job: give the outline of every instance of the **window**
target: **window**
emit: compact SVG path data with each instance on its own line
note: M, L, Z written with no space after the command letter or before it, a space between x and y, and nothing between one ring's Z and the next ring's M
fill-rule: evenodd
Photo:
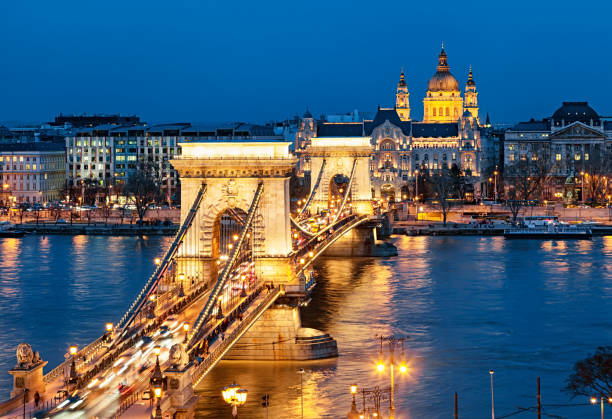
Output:
M561 161L562 159L562 155L559 153L557 153L555 157L556 161Z
M434 106L433 111L433 115L435 118L436 114L436 109Z
M137 159L137 157L132 155L131 155L127 157L127 160L130 161L136 161Z
M456 160L456 153L453 152L452 155L452 160Z
M447 155L445 154L443 154L442 159L443 161L447 161Z
M584 157L585 161L588 161L589 159L589 153L585 153Z
M125 161L125 156L116 156L115 159L117 161Z
M450 116L450 111L449 107L446 107L446 116Z
M443 116L443 108L441 107L439 107L439 116Z
M514 157L514 153L510 153L509 156L509 161L514 161L515 155Z
M574 158L575 161L579 161L581 160L581 156L580 153L575 153Z
M508 146L508 150L511 151L515 150L514 149L514 145L513 144L509 144Z

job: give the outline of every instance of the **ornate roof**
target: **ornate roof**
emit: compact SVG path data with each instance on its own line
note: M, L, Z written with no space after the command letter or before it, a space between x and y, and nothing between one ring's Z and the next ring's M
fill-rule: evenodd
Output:
M590 125L592 120L595 125L600 125L600 120L599 116L588 104L588 102L563 102L563 104L560 108L556 110L552 117L556 124L561 123L562 119L566 125L577 121L579 121Z
M450 73L450 69L447 62L447 55L443 47L439 55L439 63L437 67L437 71L429 81L428 86L428 91L459 91L459 86L457 81L454 76Z

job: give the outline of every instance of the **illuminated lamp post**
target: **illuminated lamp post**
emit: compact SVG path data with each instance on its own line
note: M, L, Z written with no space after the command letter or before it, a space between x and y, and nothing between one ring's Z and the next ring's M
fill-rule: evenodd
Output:
M581 178L581 201L584 206L585 201L584 184L584 180L585 172L583 171L580 172Z
M186 323L183 325L183 329L185 333L184 341L185 345L188 341L188 335L189 329L190 327L188 323Z
M76 355L78 351L77 345L73 345L69 347L69 353L71 357L71 366L70 373L69 384L75 385L77 382L77 374L75 360Z
M223 319L224 317L224 316L222 312L222 305L221 307L222 296L219 296L218 299L218 309L216 317L218 319Z
M350 391L352 396L352 399L351 408L347 415L347 419L358 419L361 417L357 409L356 404L355 396L358 390L358 388L356 384L352 384L350 387Z
M604 396L600 396L601 415L601 419L604 419ZM591 404L596 405L597 403L597 397L592 397L590 400ZM607 397L607 402L611 404L612 404L612 397Z
M497 177L499 173L496 169L493 173L494 175L494 200L496 204L498 199L497 181Z
M406 338L396 338L393 336L386 337L380 336L380 344L379 359L376 365L376 369L381 373L385 371L385 364L383 356L383 340L389 340L389 356L390 378L390 394L389 419L394 419L394 379L395 367L397 366L402 375L407 372L408 368L405 362L404 342ZM395 357L395 346L397 342L402 342L402 350L401 359L399 363L396 362Z
M491 411L492 419L495 419L494 406L494 393L493 380L494 370L491 369L489 372L490 373L490 377L491 395Z
M248 391L245 389L240 388L239 384L233 383L232 384L223 388L222 393L223 400L228 404L232 406L232 417L237 419L238 415L237 408L245 404L246 403Z
M155 419L162 419L161 403L162 393L164 388L166 384L166 379L162 374L159 362L159 357L161 350L161 346L154 346L154 353L156 356L156 363L153 374L150 380L150 384L153 390L153 393L156 400Z

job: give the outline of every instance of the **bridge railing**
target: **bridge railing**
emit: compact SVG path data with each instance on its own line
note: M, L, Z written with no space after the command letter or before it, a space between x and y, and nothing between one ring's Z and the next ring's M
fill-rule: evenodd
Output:
M192 382L195 387L222 358L231 348L236 342L259 318L267 308L271 306L278 297L285 293L285 288L281 285L270 291L261 302L258 307L246 316L231 333L222 340L218 346L213 349L210 353L194 370L192 377Z
M89 344L75 354L75 365L78 367L86 362L83 360L88 358L104 346L108 338L109 337L105 334L100 337ZM69 358L55 368L43 376L43 380L45 384L49 384L54 381L59 377L63 375L71 363L73 358Z

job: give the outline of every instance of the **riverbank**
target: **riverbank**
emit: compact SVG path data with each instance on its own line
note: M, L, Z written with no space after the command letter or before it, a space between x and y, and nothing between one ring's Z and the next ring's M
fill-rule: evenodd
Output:
M449 223L445 226L441 223L428 223L416 222L412 223L408 222L392 223L392 234L398 235L419 236L503 236L504 230L510 225L496 224L482 225L455 223ZM595 224L590 227L592 232L593 236L612 236L612 225L604 224Z
M27 233L36 234L49 235L53 234L58 235L99 235L122 236L167 236L174 235L178 229L178 225L174 223L154 225L120 224L90 223L61 223L57 224L53 223L25 223L15 225L15 229L23 231Z

